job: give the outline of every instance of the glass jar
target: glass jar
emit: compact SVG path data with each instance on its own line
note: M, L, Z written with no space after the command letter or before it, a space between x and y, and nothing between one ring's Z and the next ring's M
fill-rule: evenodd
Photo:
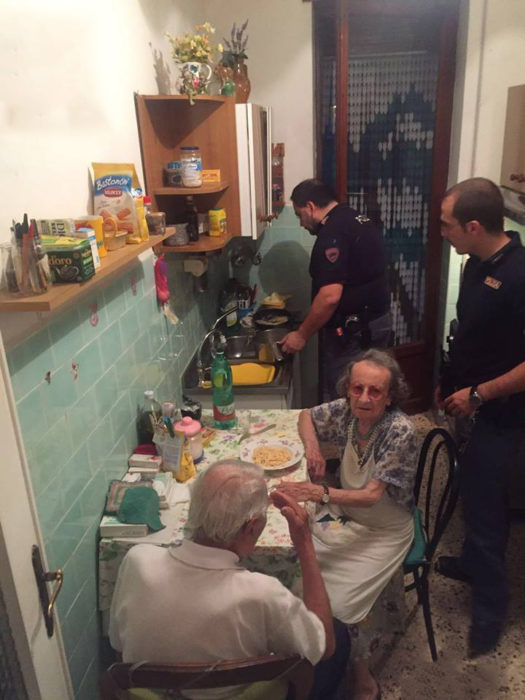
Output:
M180 160L181 166L181 171L182 185L185 187L200 187L202 184L202 160L199 148L195 146L186 146L181 148L181 156Z

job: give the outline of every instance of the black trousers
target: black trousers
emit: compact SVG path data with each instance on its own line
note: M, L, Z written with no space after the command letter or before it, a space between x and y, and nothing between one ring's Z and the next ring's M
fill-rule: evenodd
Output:
M347 626L339 620L334 618L334 629L336 646L334 654L329 658L320 662L315 666L314 675L314 683L308 700L335 700L338 687L344 675L348 661L351 647L349 634Z
M474 623L481 622L503 623L508 605L508 588L505 561L505 554L509 531L509 514L508 501L510 469L515 452L525 434L525 428L500 427L478 416L460 458L461 474L461 492L465 523L465 537L461 559L461 566L472 578L472 619Z

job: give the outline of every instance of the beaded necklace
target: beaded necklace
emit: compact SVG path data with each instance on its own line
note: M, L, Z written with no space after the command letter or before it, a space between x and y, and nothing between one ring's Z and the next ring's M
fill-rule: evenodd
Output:
M362 436L359 432L357 426L358 421L356 417L352 417L349 427L349 437L355 449L358 456L358 468L361 469L368 460L372 452L375 440L381 421L380 420L372 426L373 427ZM358 441L367 441L364 451L361 453Z

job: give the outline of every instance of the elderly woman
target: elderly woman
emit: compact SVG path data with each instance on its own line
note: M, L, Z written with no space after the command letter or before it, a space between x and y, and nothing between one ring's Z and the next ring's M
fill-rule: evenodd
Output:
M372 349L363 353L350 364L340 387L346 397L301 412L299 419L299 433L304 444L309 474L314 482L281 482L278 489L300 501L311 501L321 505L315 517L313 532L316 552L331 603L334 616L351 626L361 622L368 616L375 602L402 562L411 544L413 536L413 490L417 461L417 453L414 429L409 419L397 406L407 395L407 387L397 362L387 353ZM353 644L352 661L354 675L354 698L378 698L380 690L363 657L357 658L364 650ZM326 463L320 448L320 441L336 446L340 456L340 488L332 488L323 483Z

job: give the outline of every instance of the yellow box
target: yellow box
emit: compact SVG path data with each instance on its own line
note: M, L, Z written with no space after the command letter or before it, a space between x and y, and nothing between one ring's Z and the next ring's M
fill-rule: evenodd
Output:
M221 173L220 169L215 169L211 170L202 170L202 184L217 184L221 182Z

